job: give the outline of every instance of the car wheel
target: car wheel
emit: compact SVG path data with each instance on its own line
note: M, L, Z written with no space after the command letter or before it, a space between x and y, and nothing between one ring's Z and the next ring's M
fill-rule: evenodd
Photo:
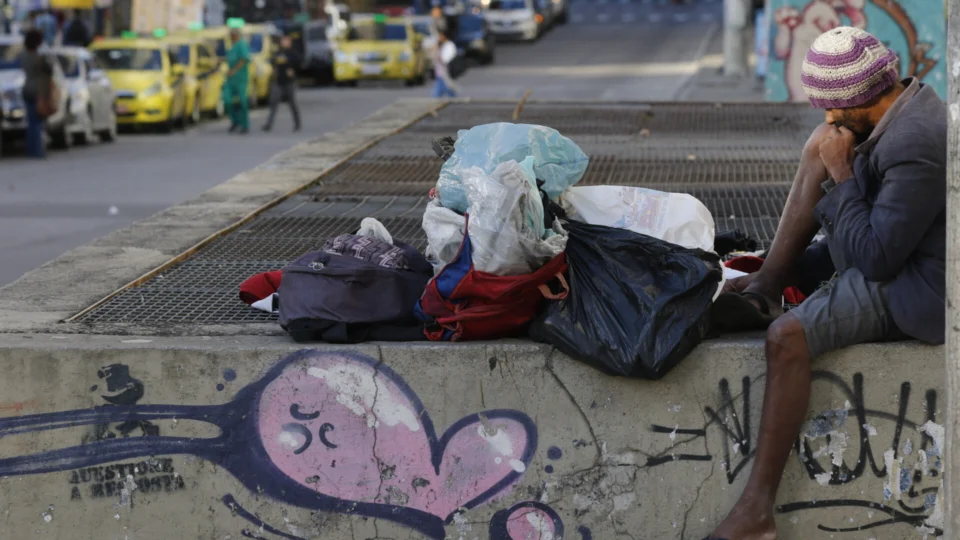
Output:
M567 8L559 15L556 22L560 25L564 25L568 24L569 20L569 8Z
M201 119L200 95L197 94L194 99L193 109L191 115L190 119L190 123L195 125L200 123Z
M63 150L68 150L72 145L73 140L71 135L68 130L65 124L56 131L50 134L52 147Z
M87 117L84 123L86 129L82 132L72 134L74 145L86 145L94 138L93 125L93 119L94 117L92 109L88 108L86 113Z
M481 65L490 65L494 63L495 58L495 54L493 50L491 50L482 56L481 55L480 61Z
M102 144L103 143L107 143L114 142L117 137L117 130L118 132L116 117L115 115L112 115L110 122L110 126L106 129L99 132L98 136Z

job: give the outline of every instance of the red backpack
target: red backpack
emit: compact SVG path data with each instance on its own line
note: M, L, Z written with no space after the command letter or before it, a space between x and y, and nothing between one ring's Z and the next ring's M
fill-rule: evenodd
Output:
M458 255L431 280L415 309L416 316L425 323L425 336L432 341L457 341L488 340L523 335L529 323L538 312L544 298L558 300L566 298L569 289L563 275L567 268L565 254L561 253L534 273L514 276L502 276L474 270L469 234L465 233ZM556 279L559 284L560 293L553 293L547 284Z

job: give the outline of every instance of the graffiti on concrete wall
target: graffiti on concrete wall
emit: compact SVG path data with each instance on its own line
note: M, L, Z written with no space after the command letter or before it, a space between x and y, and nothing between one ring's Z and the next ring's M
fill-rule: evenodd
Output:
M773 0L771 4L772 16L772 37L774 54L767 77L767 98L774 101L806 101L801 78L802 64L807 51L818 36L827 31L840 26L853 26L866 30L897 52L901 61L901 73L904 77L913 76L934 87L942 97L946 95L944 63L946 31L943 3L938 0Z
M852 385L835 374L824 371L814 371L813 378L815 391L841 395L845 401L844 408L820 412L806 425L795 447L799 461L811 480L823 486L839 486L853 483L869 475L885 480L882 492L864 494L864 499L821 499L791 502L778 507L779 512L785 514L831 507L849 508L850 522L843 525L818 524L820 530L833 533L858 532L882 527L907 524L926 534L942 536L942 506L936 504L942 483L944 428L936 423L937 393L929 389L919 405L913 397L910 382L901 385L897 412L867 408L864 397L865 378L860 372L853 376ZM663 451L647 458L646 466L653 467L674 463L721 459L729 483L733 483L744 471L755 454L751 433L752 386L755 382L746 376L740 383L739 393L734 395L727 379L719 382L719 407L704 407L705 424L693 427L651 425L651 432L670 437L670 445ZM721 455L687 451L694 447L706 448L705 439L712 431L723 440ZM920 415L911 415L911 408L922 411Z
M72 470L77 483L133 489L149 474L172 477L171 489L181 485L167 462L152 459L141 464L101 465L150 456L184 454L197 456L225 468L250 490L283 503L309 509L386 519L416 529L428 538L444 539L446 525L456 522L461 513L506 493L524 474L537 450L537 428L526 414L513 410L490 410L463 417L440 435L416 393L389 367L359 354L306 351L297 352L270 369L261 379L240 390L228 404L207 406L136 404L144 390L124 367L113 366L100 377L108 381L110 404L87 409L0 419L0 437L78 426L128 426L127 434L162 419L194 420L216 425L221 435L207 439L167 436L147 429L143 436L96 436L75 447L0 459L0 477ZM490 524L490 537L498 540L533 538L544 540L563 537L563 524L554 510L532 501L498 512ZM222 500L237 515L274 534L294 539L243 509L229 493ZM158 489L165 489L164 480L159 480Z

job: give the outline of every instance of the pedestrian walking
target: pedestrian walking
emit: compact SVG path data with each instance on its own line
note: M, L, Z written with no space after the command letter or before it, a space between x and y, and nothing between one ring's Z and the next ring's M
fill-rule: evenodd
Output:
M26 137L27 155L34 158L45 158L44 136L45 120L41 104L49 102L52 96L53 88L53 69L49 62L39 51L44 42L44 33L38 29L32 28L26 32L24 39L24 46L26 51L23 57L24 83L22 90L22 95L26 111L27 122Z
M271 87L269 106L269 115L263 130L267 132L271 130L280 101L286 101L290 108L294 123L294 131L301 130L300 114L296 99L296 73L295 66L299 65L299 58L292 48L292 39L288 36L283 36L280 41L280 49L272 56L273 77Z
M448 37L446 31L439 31L438 41L432 52L434 63L435 82L432 97L436 98L449 97L456 97L458 89L450 73L450 65L455 59L457 55L457 50L456 46Z
M229 131L244 134L249 133L249 103L248 99L250 48L241 31L243 22L228 21L232 46L225 56L229 69L226 82L223 88L223 100L230 112L231 126Z
M54 46L59 32L58 23L56 17L48 10L33 11L32 14L30 24L31 27L40 31L44 42L49 46Z
M63 46L87 47L92 40L90 32L82 18L80 10L76 10L73 14L73 18L68 24L63 34Z

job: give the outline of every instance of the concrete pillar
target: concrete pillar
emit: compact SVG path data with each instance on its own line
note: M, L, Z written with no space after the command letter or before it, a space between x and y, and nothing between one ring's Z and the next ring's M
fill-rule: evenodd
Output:
M948 237L946 258L947 264L946 374L947 387L945 461L945 477L943 483L945 504L944 537L949 539L960 538L960 5L951 0L947 15L948 135L947 201L948 211L947 233Z
M743 77L749 75L749 64L748 60L751 42L749 32L751 25L751 0L724 0L724 74L728 76Z

